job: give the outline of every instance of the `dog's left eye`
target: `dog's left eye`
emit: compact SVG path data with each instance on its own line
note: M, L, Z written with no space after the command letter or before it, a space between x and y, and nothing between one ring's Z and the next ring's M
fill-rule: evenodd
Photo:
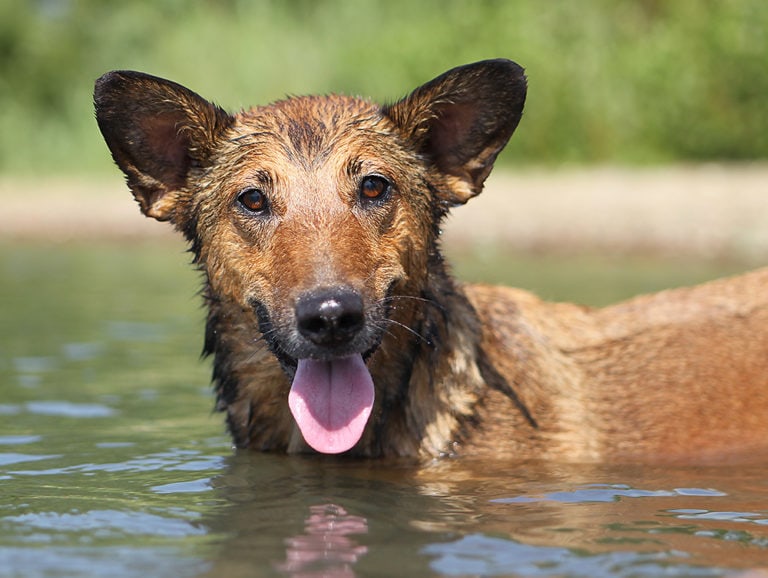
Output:
M363 178L360 185L360 199L364 202L379 201L383 200L387 197L391 190L392 184L385 178L378 175L370 175Z
M239 193L237 200L241 207L252 213L263 213L267 210L268 206L267 198L264 192L257 188L248 188Z

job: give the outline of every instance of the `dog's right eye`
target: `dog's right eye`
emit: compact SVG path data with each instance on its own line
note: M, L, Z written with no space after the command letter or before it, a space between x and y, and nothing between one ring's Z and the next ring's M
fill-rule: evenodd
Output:
M367 175L361 182L359 191L360 199L364 204L375 203L379 203L385 200L390 194L392 187L391 183L384 177L377 175Z
M257 188L248 188L239 193L237 200L240 206L249 212L257 214L262 214L266 212L268 207L267 197L263 191Z

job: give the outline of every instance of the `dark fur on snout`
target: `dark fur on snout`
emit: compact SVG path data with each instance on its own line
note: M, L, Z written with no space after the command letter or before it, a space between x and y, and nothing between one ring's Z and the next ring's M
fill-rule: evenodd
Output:
M425 458L457 454L513 459L672 461L720 461L768 449L768 343L767 271L644 297L601 310L544 302L522 290L457 283L449 274L440 252L439 229L448 211L479 194L496 158L520 122L527 89L522 67L508 60L491 60L454 68L387 106L345 96L296 97L232 115L178 84L137 72L114 71L96 82L95 101L98 124L144 215L172 222L187 238L204 276L208 316L204 351L213 356L213 375L218 401L237 446L291 452L308 451L286 402L300 359L328 362L362 355L375 387L375 404L362 436L349 453L360 456L413 456Z

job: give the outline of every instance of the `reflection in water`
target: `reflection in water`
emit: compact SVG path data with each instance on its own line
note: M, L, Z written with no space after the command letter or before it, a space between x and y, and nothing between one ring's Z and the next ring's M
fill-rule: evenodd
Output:
M765 467L751 469L618 467L540 463L492 464L487 461L452 460L424 466L392 461L361 461L239 452L225 460L226 467L211 482L211 489L226 507L218 507L199 522L221 540L208 577L242 578L273 573L290 577L351 576L487 576L609 578L680 576L763 578L768 547L768 512L765 508Z
M366 534L368 530L367 520L359 516L349 515L343 507L333 504L310 506L310 515L305 521L305 533L286 539L286 561L277 567L293 576L345 578L355 576L352 566L368 551L366 546L359 545L348 536L358 534Z

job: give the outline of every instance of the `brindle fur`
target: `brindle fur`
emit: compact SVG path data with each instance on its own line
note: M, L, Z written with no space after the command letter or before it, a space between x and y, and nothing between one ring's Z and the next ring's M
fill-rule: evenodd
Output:
M458 284L449 274L439 249L439 229L448 209L478 195L496 157L518 125L527 88L521 67L500 59L452 69L389 107L346 96L292 98L231 115L177 84L136 72L110 72L97 81L95 96L98 124L144 214L170 222L186 236L205 279L204 293L209 309L204 352L213 355L213 378L220 408L238 447L291 452L309 451L288 410L287 397L301 342L296 338L294 308L299 295L320 287L349 286L364 297L366 328L351 348L364 354L376 388L376 403L363 437L349 453L359 456L415 456L423 458L457 454L522 459L701 462L734 459L768 447L768 311L765 294L768 271L642 297L604 309L547 303L520 289ZM358 192L362 178L381 174L394 184L390 196L379 202L364 204ZM249 186L263 190L269 200L269 215L252 215L237 207L237 195Z

